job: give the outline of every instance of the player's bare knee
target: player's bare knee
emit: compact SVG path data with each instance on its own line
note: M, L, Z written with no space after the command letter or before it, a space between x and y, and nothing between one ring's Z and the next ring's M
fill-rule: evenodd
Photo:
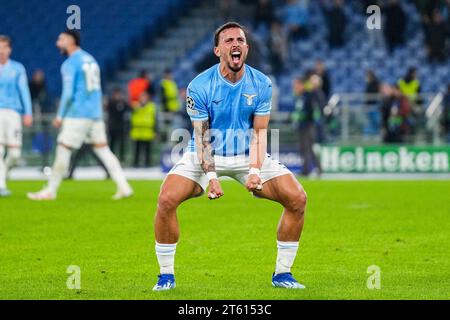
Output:
M286 209L293 213L302 217L304 215L307 201L307 196L305 191L304 190L300 190L291 194L288 200L286 205Z
M172 192L164 192L164 191L159 194L158 201L158 213L161 214L169 214L175 210L178 206L179 205L178 201Z

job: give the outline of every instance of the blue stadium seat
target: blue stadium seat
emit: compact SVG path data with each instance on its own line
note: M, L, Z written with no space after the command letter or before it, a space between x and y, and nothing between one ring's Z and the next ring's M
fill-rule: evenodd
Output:
M43 69L46 74L49 89L54 95L59 94L60 86L59 66L63 60L55 46L56 37L65 27L67 17L66 10L69 5L76 4L81 8L81 24L82 46L96 57L105 75L112 75L132 54L143 45L144 33L157 28L157 21L168 20L168 16L173 14L175 6L182 8L190 4L194 1L172 0L161 1L153 0L135 0L131 3L125 0L105 0L99 1L79 0L75 1L67 0L30 0L26 1L11 1L2 3L0 7L0 30L12 38L14 47L13 58L23 62L30 76L35 69Z

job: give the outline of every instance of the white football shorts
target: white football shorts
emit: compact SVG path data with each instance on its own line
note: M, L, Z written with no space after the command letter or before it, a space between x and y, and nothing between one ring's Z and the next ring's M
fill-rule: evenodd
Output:
M18 147L22 147L22 124L21 115L16 111L9 109L0 109L0 144L5 146Z
M107 144L107 139L105 125L102 120L82 119L68 118L63 120L62 127L57 139L58 143L65 145L74 149L79 149L83 143L90 144Z
M244 155L233 156L227 157L214 155L214 157L216 170L218 177L224 176L232 178L245 185L248 176L249 168L249 157ZM201 167L198 160L197 153L193 152L186 152L183 156L174 166L167 175L174 174L185 177L198 183L202 188L205 191L208 185L208 179ZM266 157L263 163L260 176L262 183L264 183L276 177L293 173L278 161L271 158L270 154L266 154Z

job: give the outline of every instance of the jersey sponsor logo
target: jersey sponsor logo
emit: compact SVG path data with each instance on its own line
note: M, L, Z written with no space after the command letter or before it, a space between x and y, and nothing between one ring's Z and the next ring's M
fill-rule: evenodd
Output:
M189 96L186 99L186 110L189 115L194 115L194 116L199 114L199 113L195 108L195 102L193 98Z
M252 95L250 94L243 94L243 96L247 98L247 105L250 106L253 104L253 99L258 95L254 94Z

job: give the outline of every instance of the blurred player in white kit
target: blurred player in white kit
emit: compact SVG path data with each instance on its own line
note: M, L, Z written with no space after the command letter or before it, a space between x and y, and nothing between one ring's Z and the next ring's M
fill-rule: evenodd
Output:
M117 192L112 198L116 200L132 196L133 192L125 177L124 173L117 158L111 151L107 142L105 126L102 117L102 97L100 73L100 69L95 59L88 53L80 48L80 34L74 30L67 30L60 34L56 44L62 54L68 57L61 67L63 90L57 116L54 122L56 128L62 127L58 137L58 143L55 160L47 186L39 192L33 193L28 193L28 198L32 200L55 200L61 182L69 167L72 150L79 149L83 143L91 144L94 152L103 163L117 186Z
M0 198L10 196L11 192L7 189L6 182L6 178L9 170L16 164L20 157L22 144L22 121L25 126L30 127L32 124L32 105L25 67L20 63L10 59L12 47L10 38L0 34Z

